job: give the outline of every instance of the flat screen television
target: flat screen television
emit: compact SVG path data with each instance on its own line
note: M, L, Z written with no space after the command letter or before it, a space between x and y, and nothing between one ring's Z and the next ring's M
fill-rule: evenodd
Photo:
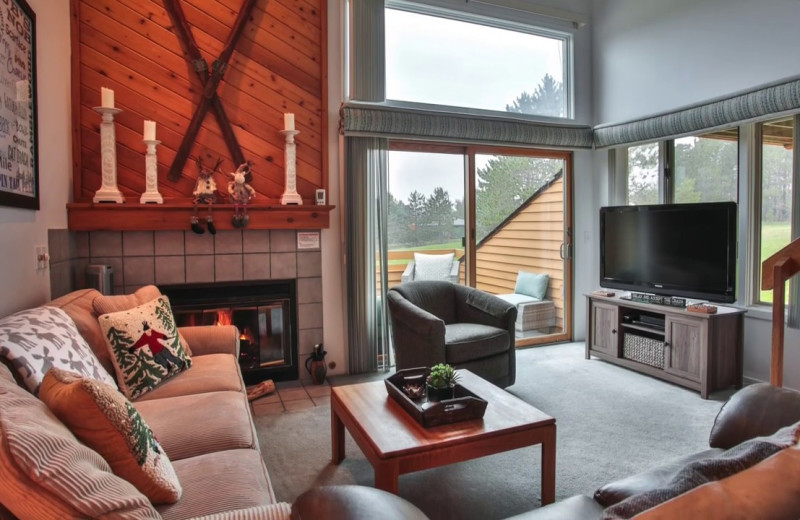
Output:
M735 302L737 205L733 202L607 207L600 209L600 283L602 287L729 303Z

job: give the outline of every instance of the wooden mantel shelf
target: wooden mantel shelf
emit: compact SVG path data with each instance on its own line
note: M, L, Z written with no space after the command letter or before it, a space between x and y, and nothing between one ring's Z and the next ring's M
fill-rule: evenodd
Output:
M124 204L108 203L67 203L68 219L68 229L75 231L140 231L163 230L190 230L190 221L194 208L190 201L165 200L165 204L139 204L138 199L128 199ZM304 205L250 204L247 209L250 219L246 229L327 229L329 225L329 213L336 207L329 205ZM214 204L212 212L215 227L220 230L233 229L232 220L234 209L232 204ZM206 208L201 206L197 215L203 223L207 214Z

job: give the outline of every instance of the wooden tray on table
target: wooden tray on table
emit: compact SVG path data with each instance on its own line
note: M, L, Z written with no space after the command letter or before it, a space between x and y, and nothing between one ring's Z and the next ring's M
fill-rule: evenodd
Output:
M384 380L387 392L413 419L425 428L462 421L483 418L488 402L457 382L454 388L454 398L437 402L429 402L425 388L430 369L425 367L401 370ZM423 396L418 398L412 398L404 389L408 387L419 387L423 387Z

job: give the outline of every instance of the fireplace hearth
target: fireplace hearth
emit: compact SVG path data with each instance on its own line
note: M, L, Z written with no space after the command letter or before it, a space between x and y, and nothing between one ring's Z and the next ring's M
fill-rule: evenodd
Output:
M159 288L169 297L178 326L209 325L234 325L239 329L240 349L239 361L245 383L249 385L268 379L279 381L298 379L296 280L261 280L257 281L166 285Z

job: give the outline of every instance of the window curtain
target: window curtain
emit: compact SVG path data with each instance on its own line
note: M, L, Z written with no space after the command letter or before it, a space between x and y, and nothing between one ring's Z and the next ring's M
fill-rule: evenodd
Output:
M425 139L440 142L510 146L543 146L572 149L591 149L593 144L592 128L588 126L563 123L548 123L504 113L491 114L484 111L467 111L457 108L447 110L388 104L351 101L341 107L342 129L346 135L368 135L395 138Z
M388 318L384 289L388 285L385 269L376 269L376 265L387 266L386 221L386 196L388 142L385 138L348 136L344 140L345 175L346 263L348 290L347 318L349 339L349 369L351 373L361 373L378 370L379 366L387 371L390 365ZM385 101L384 0L349 0L349 60L348 65L349 97L361 101L378 102Z
M610 125L602 125L594 127L594 143L596 148L601 148L675 138L700 132L723 128L739 123L760 121L800 109L800 77L794 77L735 94L634 121Z
M349 356L349 368L351 373L360 373L377 370L379 357L383 360L382 367L388 369L388 316L382 289L387 286L385 270L376 270L376 260L380 257L380 266L386 266L386 220L381 218L386 196L387 141L381 138L361 137L348 137L345 141L347 237L346 243L348 302Z

